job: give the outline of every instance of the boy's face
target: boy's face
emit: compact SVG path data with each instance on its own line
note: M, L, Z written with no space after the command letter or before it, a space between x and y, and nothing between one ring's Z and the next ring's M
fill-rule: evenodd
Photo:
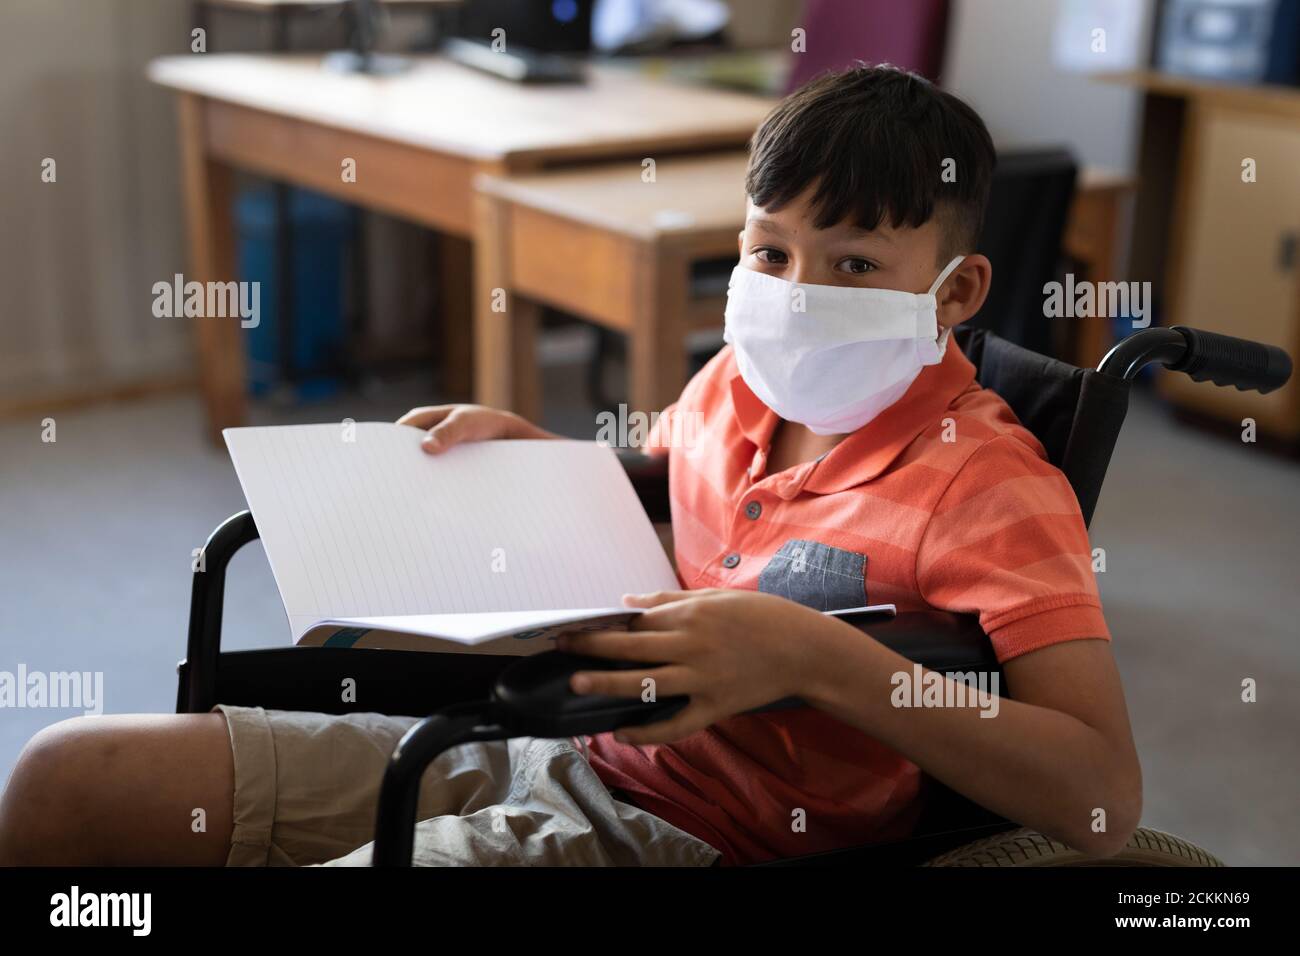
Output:
M747 202L747 223L739 236L740 263L747 268L802 285L826 285L897 290L925 294L947 262L939 262L942 232L935 217L918 228L896 228L884 221L874 230L866 231L846 221L822 230L812 224L816 214L810 202L816 188L815 183L779 211L767 211ZM939 290L938 322L946 328L970 317L984 300L991 271L987 258L969 254Z

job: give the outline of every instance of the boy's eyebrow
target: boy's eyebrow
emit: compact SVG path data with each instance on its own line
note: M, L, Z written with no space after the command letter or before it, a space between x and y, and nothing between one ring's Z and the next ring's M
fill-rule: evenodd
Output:
M852 225L845 225L850 240L870 240L888 245L895 244L894 237L887 233ZM781 236L786 236L786 231L776 220L758 215L750 215L746 221L746 227L752 224L767 231L772 232Z
M773 232L784 235L786 231L776 221L762 216L752 215L746 219L746 226L753 224Z
M893 244L894 240L891 235L876 230L868 229L857 226L848 226L849 235L856 239L863 238L867 238L880 241L889 244Z
M890 245L894 244L894 238L887 233L851 225L845 227L850 239L869 239ZM786 231L776 220L758 215L750 215L746 221L746 226L753 225L782 236L786 235Z

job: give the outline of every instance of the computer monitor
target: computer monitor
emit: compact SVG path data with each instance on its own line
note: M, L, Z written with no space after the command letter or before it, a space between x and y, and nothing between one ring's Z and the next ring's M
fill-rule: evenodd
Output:
M453 19L452 31L455 35L482 41L492 41L494 29L505 29L507 47L516 46L544 52L583 53L591 50L591 19L595 0L465 0Z

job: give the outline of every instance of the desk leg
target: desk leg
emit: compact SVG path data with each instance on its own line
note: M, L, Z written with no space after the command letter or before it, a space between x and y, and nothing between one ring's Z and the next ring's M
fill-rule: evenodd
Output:
M461 237L444 234L438 240L439 274L438 300L440 309L442 353L442 387L452 401L466 400L471 394L474 353L473 324L474 262L473 243Z
M508 243L510 209L494 197L479 193L475 198L476 240L474 244L473 351L475 364L474 399L481 404L514 411L530 421L539 422L542 411L537 353L537 334L541 309L536 303L515 294L511 288Z
M1063 244L1065 252L1083 264L1087 280L1098 285L1114 281L1119 267L1118 254L1122 240L1121 229L1129 197L1129 190L1119 189L1081 191L1074 199ZM1079 367L1095 367L1114 341L1114 330L1110 317L1094 316L1077 319L1068 360Z
M650 413L659 411L678 398L686 380L686 339L689 290L689 260L675 251L634 245L631 251L635 294L632 306L632 324L629 336L629 410Z
M178 102L182 177L186 213L189 271L185 281L229 281L237 279L234 251L234 228L232 216L233 170L207 157L203 118L204 101L193 94L180 94ZM222 428L243 425L246 417L245 384L245 360L239 318L205 316L196 320L200 385L210 438L220 445Z

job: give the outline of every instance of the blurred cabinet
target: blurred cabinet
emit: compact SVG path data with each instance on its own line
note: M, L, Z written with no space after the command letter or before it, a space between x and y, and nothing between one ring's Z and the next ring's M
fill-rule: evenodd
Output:
M1268 114L1251 115L1212 105L1195 108L1196 121L1188 126L1185 193L1175 234L1175 256L1169 272L1169 313L1176 323L1279 345L1295 356L1300 336L1300 286L1297 281L1297 242L1300 237L1300 119ZM1238 422L1245 417L1255 417L1260 429L1287 438L1300 437L1300 391L1294 383L1269 394L1202 387L1182 374L1162 377L1162 392L1181 406ZM1243 162L1254 160L1256 182L1243 181Z
M1189 326L1278 345L1296 358L1300 351L1300 89L1213 83L1145 71L1106 77L1141 87L1147 94L1144 123L1133 269L1135 279L1151 279L1163 292L1165 324ZM1286 441L1300 440L1300 389L1295 380L1269 395L1203 386L1182 375L1159 376L1160 391L1177 406L1193 413L1236 424L1253 417L1262 432ZM1253 160L1253 182L1244 177L1246 161Z

